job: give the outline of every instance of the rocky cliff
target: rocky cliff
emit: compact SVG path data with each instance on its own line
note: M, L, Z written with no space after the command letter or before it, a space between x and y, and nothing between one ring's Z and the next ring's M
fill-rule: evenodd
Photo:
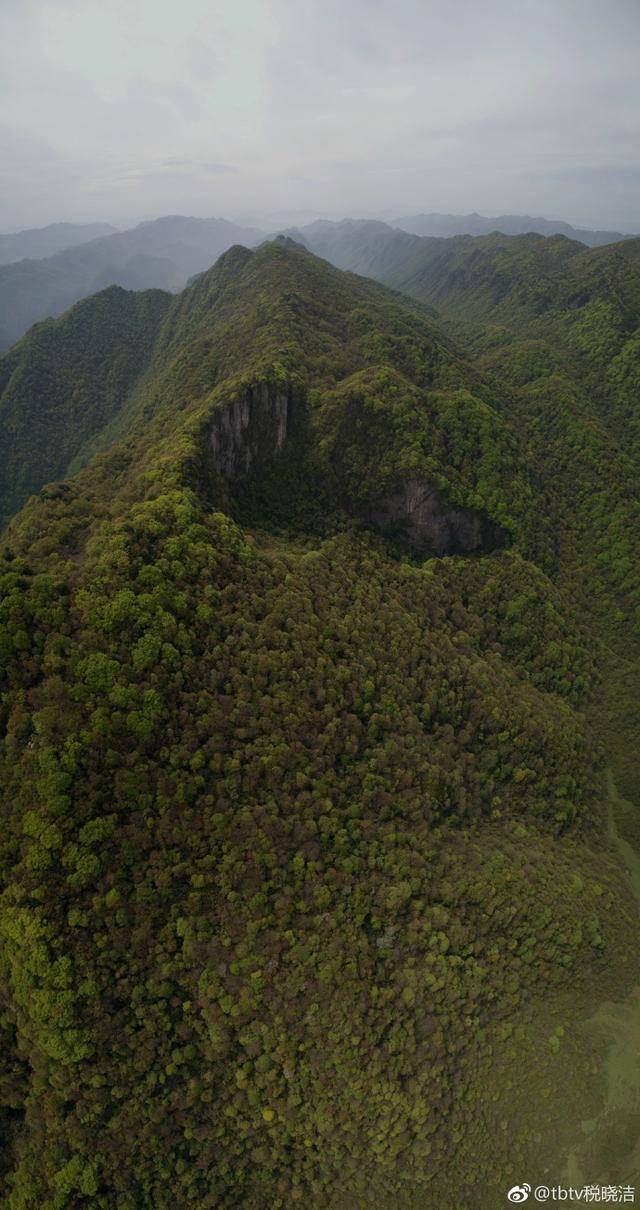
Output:
M256 463L279 452L283 447L290 425L291 398L288 392L274 387L265 381L249 388L220 412L211 428L211 442L215 467L224 478L231 481L244 478Z
M452 506L433 485L418 479L410 479L395 492L380 499L370 506L367 516L369 523L402 538L417 551L439 555L479 553L505 546L508 536L503 528L480 511Z

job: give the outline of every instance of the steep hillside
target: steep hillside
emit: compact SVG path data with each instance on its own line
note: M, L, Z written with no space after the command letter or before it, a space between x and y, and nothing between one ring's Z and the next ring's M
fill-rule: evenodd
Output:
M64 477L82 456L84 447L114 420L149 360L159 325L170 304L171 296L158 291L136 294L114 287L79 304L64 317L37 325L0 360L0 527L20 508L32 493L51 480Z
M385 282L387 274L397 275L402 283L402 272L408 273L414 262L429 242L374 220L355 220L347 219L339 222L319 220L301 229L294 228L287 232L288 236L338 267Z
M453 238L423 237L400 231L386 224L365 220L346 220L336 223L323 220L291 233L296 240L338 266L373 278L443 311L471 320L478 319L515 326L549 312L548 318L555 319L558 310L574 311L576 319L587 303L610 292L615 303L615 289L621 287L626 310L633 318L638 312L638 289L637 285L640 239L630 237L621 243L587 250L577 241L559 235L548 238L534 234L508 236L496 232L483 237L464 235Z
M175 410L224 388L230 401L254 389L253 383L286 381L290 393L301 379L305 385L300 402L291 405L291 422L297 435L297 459L326 482L315 511L345 509L378 526L425 525L426 550L448 545L446 535L431 543L427 532L447 503L463 510L451 523L458 528L478 515L477 536L468 540L481 546L493 523L495 541L502 543L525 520L530 491L525 463L519 467L515 439L494 405L498 398L421 311L369 281L346 277L294 246L279 260L278 245L268 245L256 256L239 246L174 300L159 291L136 295L113 288L80 304L62 318L37 327L0 361L0 444L4 455L5 515L15 510L31 490L77 464L91 439L95 448L105 448L154 416L175 424ZM258 514L267 508L295 522L294 500L281 500L285 483L246 482L243 474L233 489L250 509L252 493L259 495ZM226 438L228 461L247 435L234 419ZM369 442L376 442L380 458L371 466L368 460ZM397 492L411 494L399 511Z
M637 405L637 357L640 335L640 239L589 251L561 237L546 240L536 236L513 238L494 236L477 241L470 238L443 242L439 251L431 247L422 251L422 263L408 276L402 266L387 275L396 285L399 274L408 292L456 319L492 325L491 345L504 351L497 355L503 364L505 356L521 381L544 377L561 367L586 397L593 412L637 458L640 453L640 416Z
M618 774L632 798L640 793L636 765L628 759L626 728L639 688L636 671L626 669L630 626L636 634L640 617L640 424L638 358L640 343L640 239L591 250L560 235L549 239L535 235L512 237L496 234L482 238L424 239L407 235L398 240L391 229L376 231L368 224L337 224L311 239L311 228L302 234L317 251L379 279L436 309L452 334L464 346L474 366L493 381L495 389L510 391L514 418L538 474L555 501L565 574L572 568L581 569L582 593L617 656L612 678L610 742L623 765Z
M76 301L113 284L136 290L155 288L171 291L180 290L192 275L211 266L222 252L235 243L254 243L261 235L257 230L239 227L222 219L198 219L179 216L168 216L67 250L43 260L26 260L0 267L0 351L6 349L37 321L61 314Z
M393 248L391 236L386 233L377 252L375 238L370 241L371 268L376 271L368 273L449 314L517 327L547 323L550 331L562 312L564 316L563 325L583 322L590 313L584 309L598 301L617 307L618 317L635 322L640 304L638 274L640 267L640 240L629 240L600 249L586 250L580 243L558 236L547 238L535 234L512 237L495 234L480 238L465 236L445 240L411 237L413 244L397 242L395 256L388 252L382 262L382 248ZM337 246L343 261L357 260L361 250L344 232ZM307 243L315 248L316 240L308 238ZM593 333L586 333L588 345ZM383 271L378 271L376 255Z
M109 291L32 334L0 364L35 387L19 397L47 445L73 414L74 365L91 377L105 427L82 430L103 449L72 478L43 488L7 525L1 566L0 1001L4 1203L12 1210L35 1207L335 1207L494 1210L515 1180L582 1165L589 1181L630 1179L635 1142L629 1131L602 1126L608 1034L595 1043L591 1018L598 1004L628 996L637 980L638 919L629 877L607 826L602 675L607 671L605 639L590 608L588 575L596 573L634 659L631 629L616 580L599 563L600 521L587 567L559 484L562 433L549 429L552 454L547 474L518 388L470 360L421 305L333 267L285 240L252 251L234 247L177 298ZM91 364L75 352L100 315L112 330L128 311L149 344L112 387L113 351ZM60 373L54 420L42 411L42 334Z

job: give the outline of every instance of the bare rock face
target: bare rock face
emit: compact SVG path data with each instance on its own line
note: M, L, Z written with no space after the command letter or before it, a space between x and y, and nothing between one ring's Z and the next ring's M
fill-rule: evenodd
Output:
M506 531L481 511L452 505L432 482L415 478L406 481L398 488L364 507L342 500L347 512L355 511L369 526L374 526L418 552L438 555L483 553L504 546L509 538ZM210 430L210 438L215 468L228 483L239 483L265 466L281 451L299 421L299 409L295 414L292 390L261 382L250 387L216 414Z
M399 490L380 499L370 506L367 520L385 531L393 531L409 545L418 551L438 555L481 553L501 547L507 542L507 533L501 526L479 511L453 506L447 502L437 488L425 481L414 479L407 481Z
M291 399L289 394L266 383L262 383L248 389L245 394L236 399L218 414L210 432L214 463L218 472L230 481L245 478L256 462L266 459L281 450L290 427Z

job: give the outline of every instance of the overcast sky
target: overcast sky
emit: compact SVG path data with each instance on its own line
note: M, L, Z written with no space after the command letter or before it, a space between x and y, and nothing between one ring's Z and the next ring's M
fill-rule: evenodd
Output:
M640 230L640 0L38 0L0 0L0 150L3 165L0 198L0 231L62 220L108 220L121 224L168 213L253 217L284 212L393 216L425 210L533 213L593 226Z

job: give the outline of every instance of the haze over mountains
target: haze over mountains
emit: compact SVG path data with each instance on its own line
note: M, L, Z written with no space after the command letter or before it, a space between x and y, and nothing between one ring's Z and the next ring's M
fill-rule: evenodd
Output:
M51 256L66 249L86 243L94 239L116 233L116 228L107 223L75 224L61 221L42 228L36 228L20 231L13 234L0 234L0 265L28 258L42 258Z
M213 264L220 254L234 243L253 244L261 233L255 229L240 227L223 219L201 219L176 216L168 216L64 250L46 259L30 259L0 266L0 349L7 348L35 322L62 313L74 302L112 284L136 290L154 287L172 291L182 289L189 277Z
M427 213L395 219L391 225L417 235L447 237L459 235L485 235L497 231L505 234L516 235L534 232L544 235L562 234L570 238L579 240L591 247L617 242L630 236L617 231L576 228L567 222L536 217L515 215L504 215L489 217L474 213L463 216L449 214Z
M60 223L44 229L0 237L0 350L7 348L35 322L64 312L72 303L113 283L128 289L160 288L174 292L182 288L191 276L210 267L221 253L235 242L251 246L266 236L265 232L224 220L168 216L98 238L88 238L95 228ZM397 220L393 225L372 220L318 220L292 232L296 238L340 266L367 274L376 257L391 256L395 263L400 247L411 248L401 235L451 237L461 234L481 235L497 229L511 235L533 230L548 235L560 233L592 246L629 238L620 233L574 229L567 223L517 216L486 219L478 215L460 217L432 214ZM51 255L55 242L67 241L68 247Z

